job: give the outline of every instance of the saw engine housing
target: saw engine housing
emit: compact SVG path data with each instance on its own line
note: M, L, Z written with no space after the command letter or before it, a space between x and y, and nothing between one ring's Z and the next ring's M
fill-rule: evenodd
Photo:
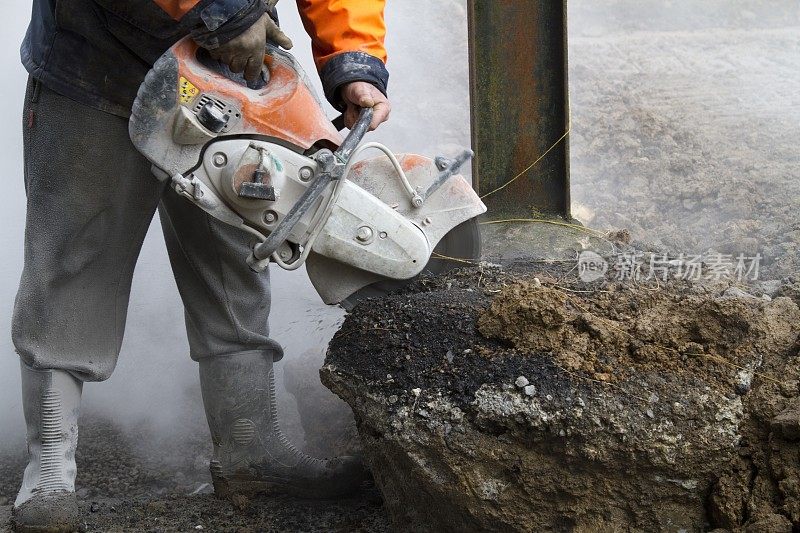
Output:
M134 104L130 124L130 135L135 146L152 162L155 176L170 181L177 192L216 218L252 234L255 248L247 263L255 270L263 270L271 260L289 271L305 265L314 286L327 304L339 303L368 286L387 280L410 280L425 269L436 247L452 230L486 211L469 182L455 171L472 153L465 152L456 162L413 155L395 155L376 142L357 147L369 123L371 110L362 112L362 119L345 140L330 122L303 71L291 55L276 48L267 48L261 83L250 85L215 61L189 39L182 40L161 57L144 80ZM381 149L385 155L355 162L359 153L369 148Z

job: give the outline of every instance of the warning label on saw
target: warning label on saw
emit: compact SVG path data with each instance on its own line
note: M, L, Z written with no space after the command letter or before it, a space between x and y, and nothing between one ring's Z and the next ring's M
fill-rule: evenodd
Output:
M180 77L179 84L179 100L182 104L186 104L190 103L199 92L196 86L192 84L189 80L184 77Z

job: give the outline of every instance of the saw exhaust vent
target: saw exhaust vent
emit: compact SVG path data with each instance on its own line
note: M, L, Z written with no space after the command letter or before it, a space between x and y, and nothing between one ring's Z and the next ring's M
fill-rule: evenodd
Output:
M234 126L240 122L241 118L241 112L235 107L226 103L223 101L210 95L203 93L197 100L191 111L197 116L205 106L210 103L216 108L226 115L228 119L226 124L222 129L220 133L226 133Z

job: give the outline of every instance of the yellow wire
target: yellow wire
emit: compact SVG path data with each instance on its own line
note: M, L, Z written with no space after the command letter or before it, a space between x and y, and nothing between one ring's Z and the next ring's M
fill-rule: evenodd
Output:
M481 196L481 199L484 199L491 195L496 193L508 186L515 181L523 176L536 165L564 140L568 137L571 131L571 125L564 134L549 148L537 159L520 173L503 185Z
M548 224L576 229L585 232L591 236L610 243L602 232L574 224L546 219L504 219L506 220L489 221L481 222L480 225L489 225L505 223L537 223ZM447 256L433 251L432 257L438 259L451 261L474 266L480 264L474 261Z
M598 237L606 237L602 232L581 226L576 224L572 224L555 220L545 219L536 219L516 218L514 219L506 219L480 222L480 225L490 225L508 223L540 223L553 225L571 228L590 233Z
M464 259L452 257L437 253L438 252L433 252L432 257L439 259L452 261L465 264L472 265L478 265L479 263L472 261Z

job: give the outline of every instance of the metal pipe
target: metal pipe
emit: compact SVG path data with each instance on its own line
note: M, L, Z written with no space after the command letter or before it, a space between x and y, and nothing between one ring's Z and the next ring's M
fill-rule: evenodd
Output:
M473 148L476 154L473 169L476 188L489 208L489 217L528 217L535 215L570 217L569 170L569 110L567 67L567 0L469 0L469 27L472 127ZM548 154L530 169L526 169L549 150Z

